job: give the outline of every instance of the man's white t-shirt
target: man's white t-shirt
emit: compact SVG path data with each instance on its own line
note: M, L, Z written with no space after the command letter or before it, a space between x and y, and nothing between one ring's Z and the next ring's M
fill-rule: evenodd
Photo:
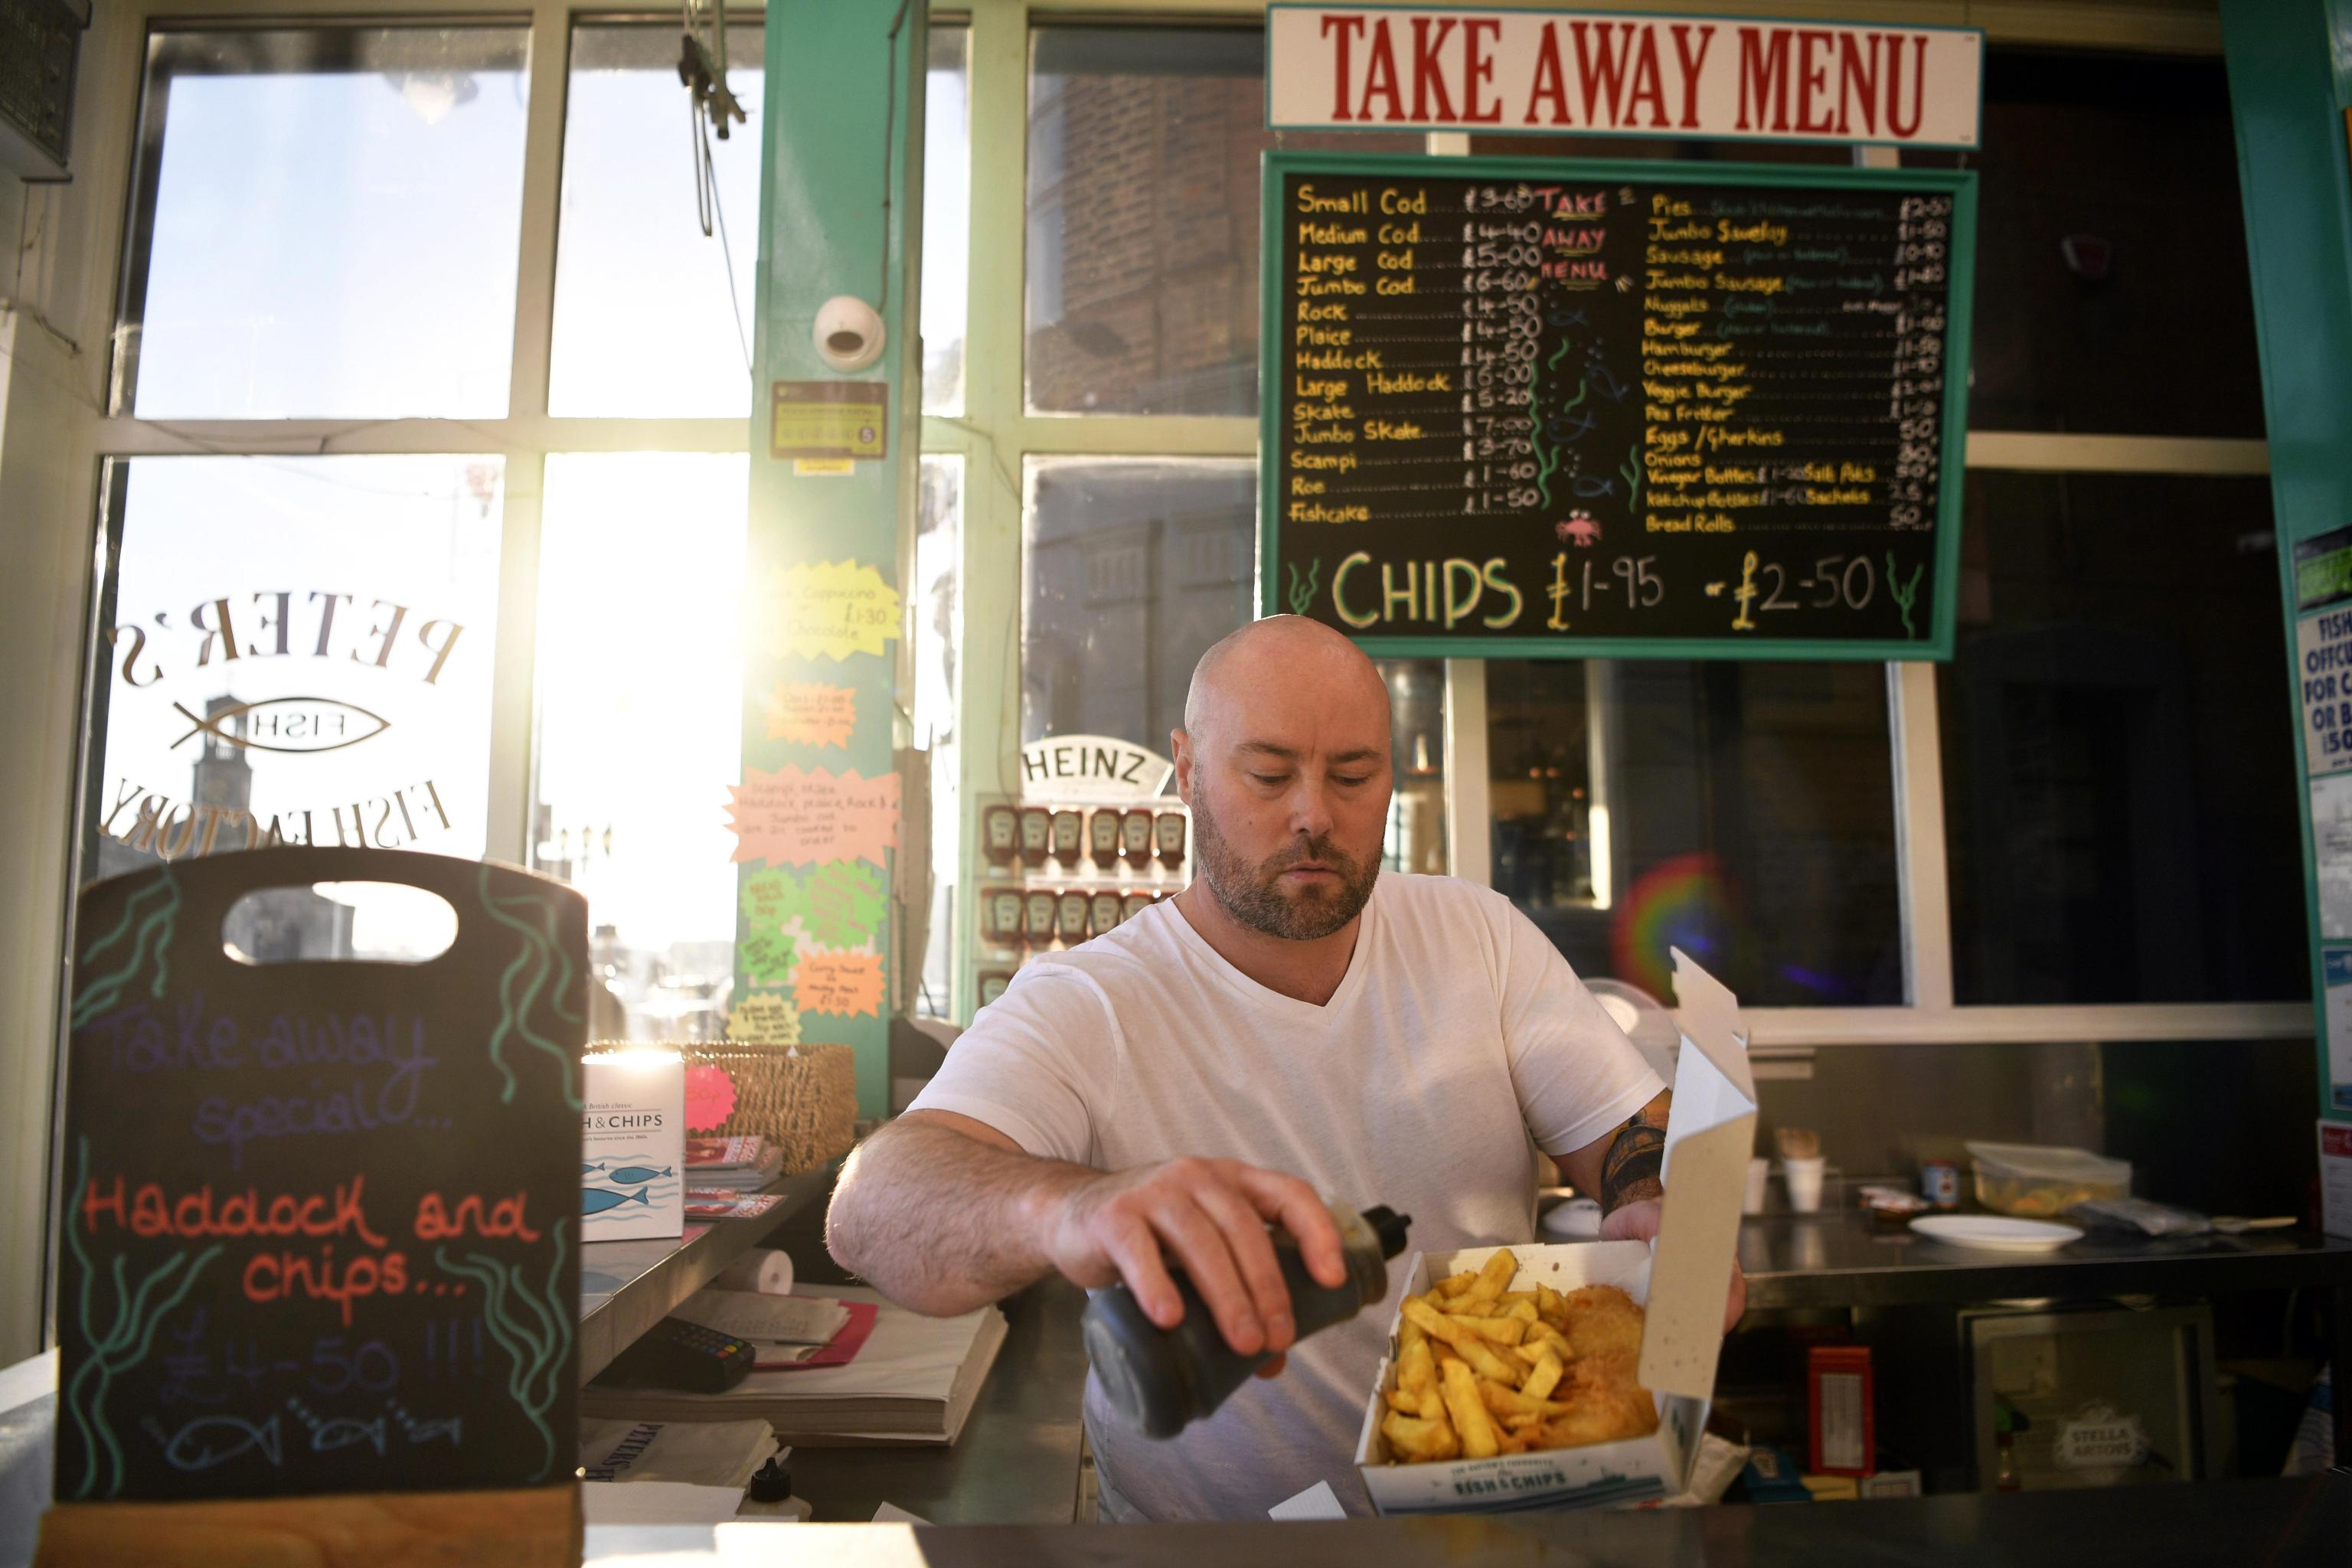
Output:
M1322 1007L1262 987L1219 957L1172 903L1157 905L1077 949L1033 961L960 1038L912 1109L961 1113L1002 1131L1032 1154L1115 1171L1186 1156L1229 1158L1297 1175L1328 1196L1360 1209L1381 1203L1412 1218L1409 1248L1391 1264L1388 1302L1300 1342L1279 1377L1247 1382L1212 1416L1161 1443L1124 1428L1088 1377L1086 1422L1109 1499L1146 1520L1263 1518L1271 1506L1324 1479L1354 1513L1370 1511L1350 1459L1398 1289L1413 1251L1525 1242L1534 1234L1533 1146L1556 1156L1588 1145L1645 1105L1664 1087L1549 942L1500 894L1452 878L1381 875L1365 909L1348 973Z

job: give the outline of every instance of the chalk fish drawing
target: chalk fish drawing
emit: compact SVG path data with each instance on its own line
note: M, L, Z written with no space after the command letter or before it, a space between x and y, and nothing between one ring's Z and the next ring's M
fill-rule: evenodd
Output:
M145 1424L150 1433L164 1442L166 1461L185 1472L210 1469L257 1449L275 1467L282 1463L279 1419L275 1415L258 1425L234 1416L214 1415L193 1420L166 1440L151 1418Z
M657 1169L648 1166L628 1166L609 1173L607 1179L622 1185L641 1185L658 1177L668 1177L674 1173L671 1168Z
M608 1189L588 1188L583 1192L583 1215L595 1215L632 1202L650 1206L649 1195L643 1188L632 1193L622 1193Z
M322 1421L311 1433L311 1447L314 1452L330 1452L358 1444L365 1444L373 1447L380 1458L385 1451L385 1422L380 1417L369 1422L349 1417L337 1417Z

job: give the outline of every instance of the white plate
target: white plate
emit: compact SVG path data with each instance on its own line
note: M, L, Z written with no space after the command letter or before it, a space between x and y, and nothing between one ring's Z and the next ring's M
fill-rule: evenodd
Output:
M1912 1230L1946 1245L1978 1249L2025 1252L2052 1252L2083 1237L2084 1233L2075 1226L2038 1221L1988 1215L1925 1215L1911 1220Z
M1542 1216L1540 1227L1546 1236L1561 1240L1591 1240L1599 1238L1601 1215L1598 1203L1588 1198L1576 1198L1555 1205Z

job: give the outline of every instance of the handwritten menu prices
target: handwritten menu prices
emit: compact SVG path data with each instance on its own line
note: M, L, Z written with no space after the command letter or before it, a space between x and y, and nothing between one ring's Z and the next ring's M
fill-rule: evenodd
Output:
M1265 607L1320 618L1369 644L1433 641L1490 653L1945 657L1951 629L1936 610L1955 574L1958 492L1944 472L1958 439L1975 175L1935 171L1717 168L1269 154L1264 521L1269 535Z
M568 1479L574 1459L579 1228L580 1056L586 1034L586 906L577 892L521 870L408 852L282 847L185 861L94 884L80 900L71 1010L57 1322L61 1349L54 1492L62 1500L162 1500L530 1486ZM348 931L352 910L314 892L313 883L398 882L436 893L457 915L455 944L425 963L240 962L224 949L224 921L243 896L264 889L260 922Z

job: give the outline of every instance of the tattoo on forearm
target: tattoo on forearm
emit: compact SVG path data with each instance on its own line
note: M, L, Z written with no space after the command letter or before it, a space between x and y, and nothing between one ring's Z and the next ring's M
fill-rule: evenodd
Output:
M1662 1092L1630 1120L1612 1141L1604 1155L1600 1204L1604 1215L1625 1205L1663 1196L1662 1173L1666 1123L1671 1105L1671 1090Z

